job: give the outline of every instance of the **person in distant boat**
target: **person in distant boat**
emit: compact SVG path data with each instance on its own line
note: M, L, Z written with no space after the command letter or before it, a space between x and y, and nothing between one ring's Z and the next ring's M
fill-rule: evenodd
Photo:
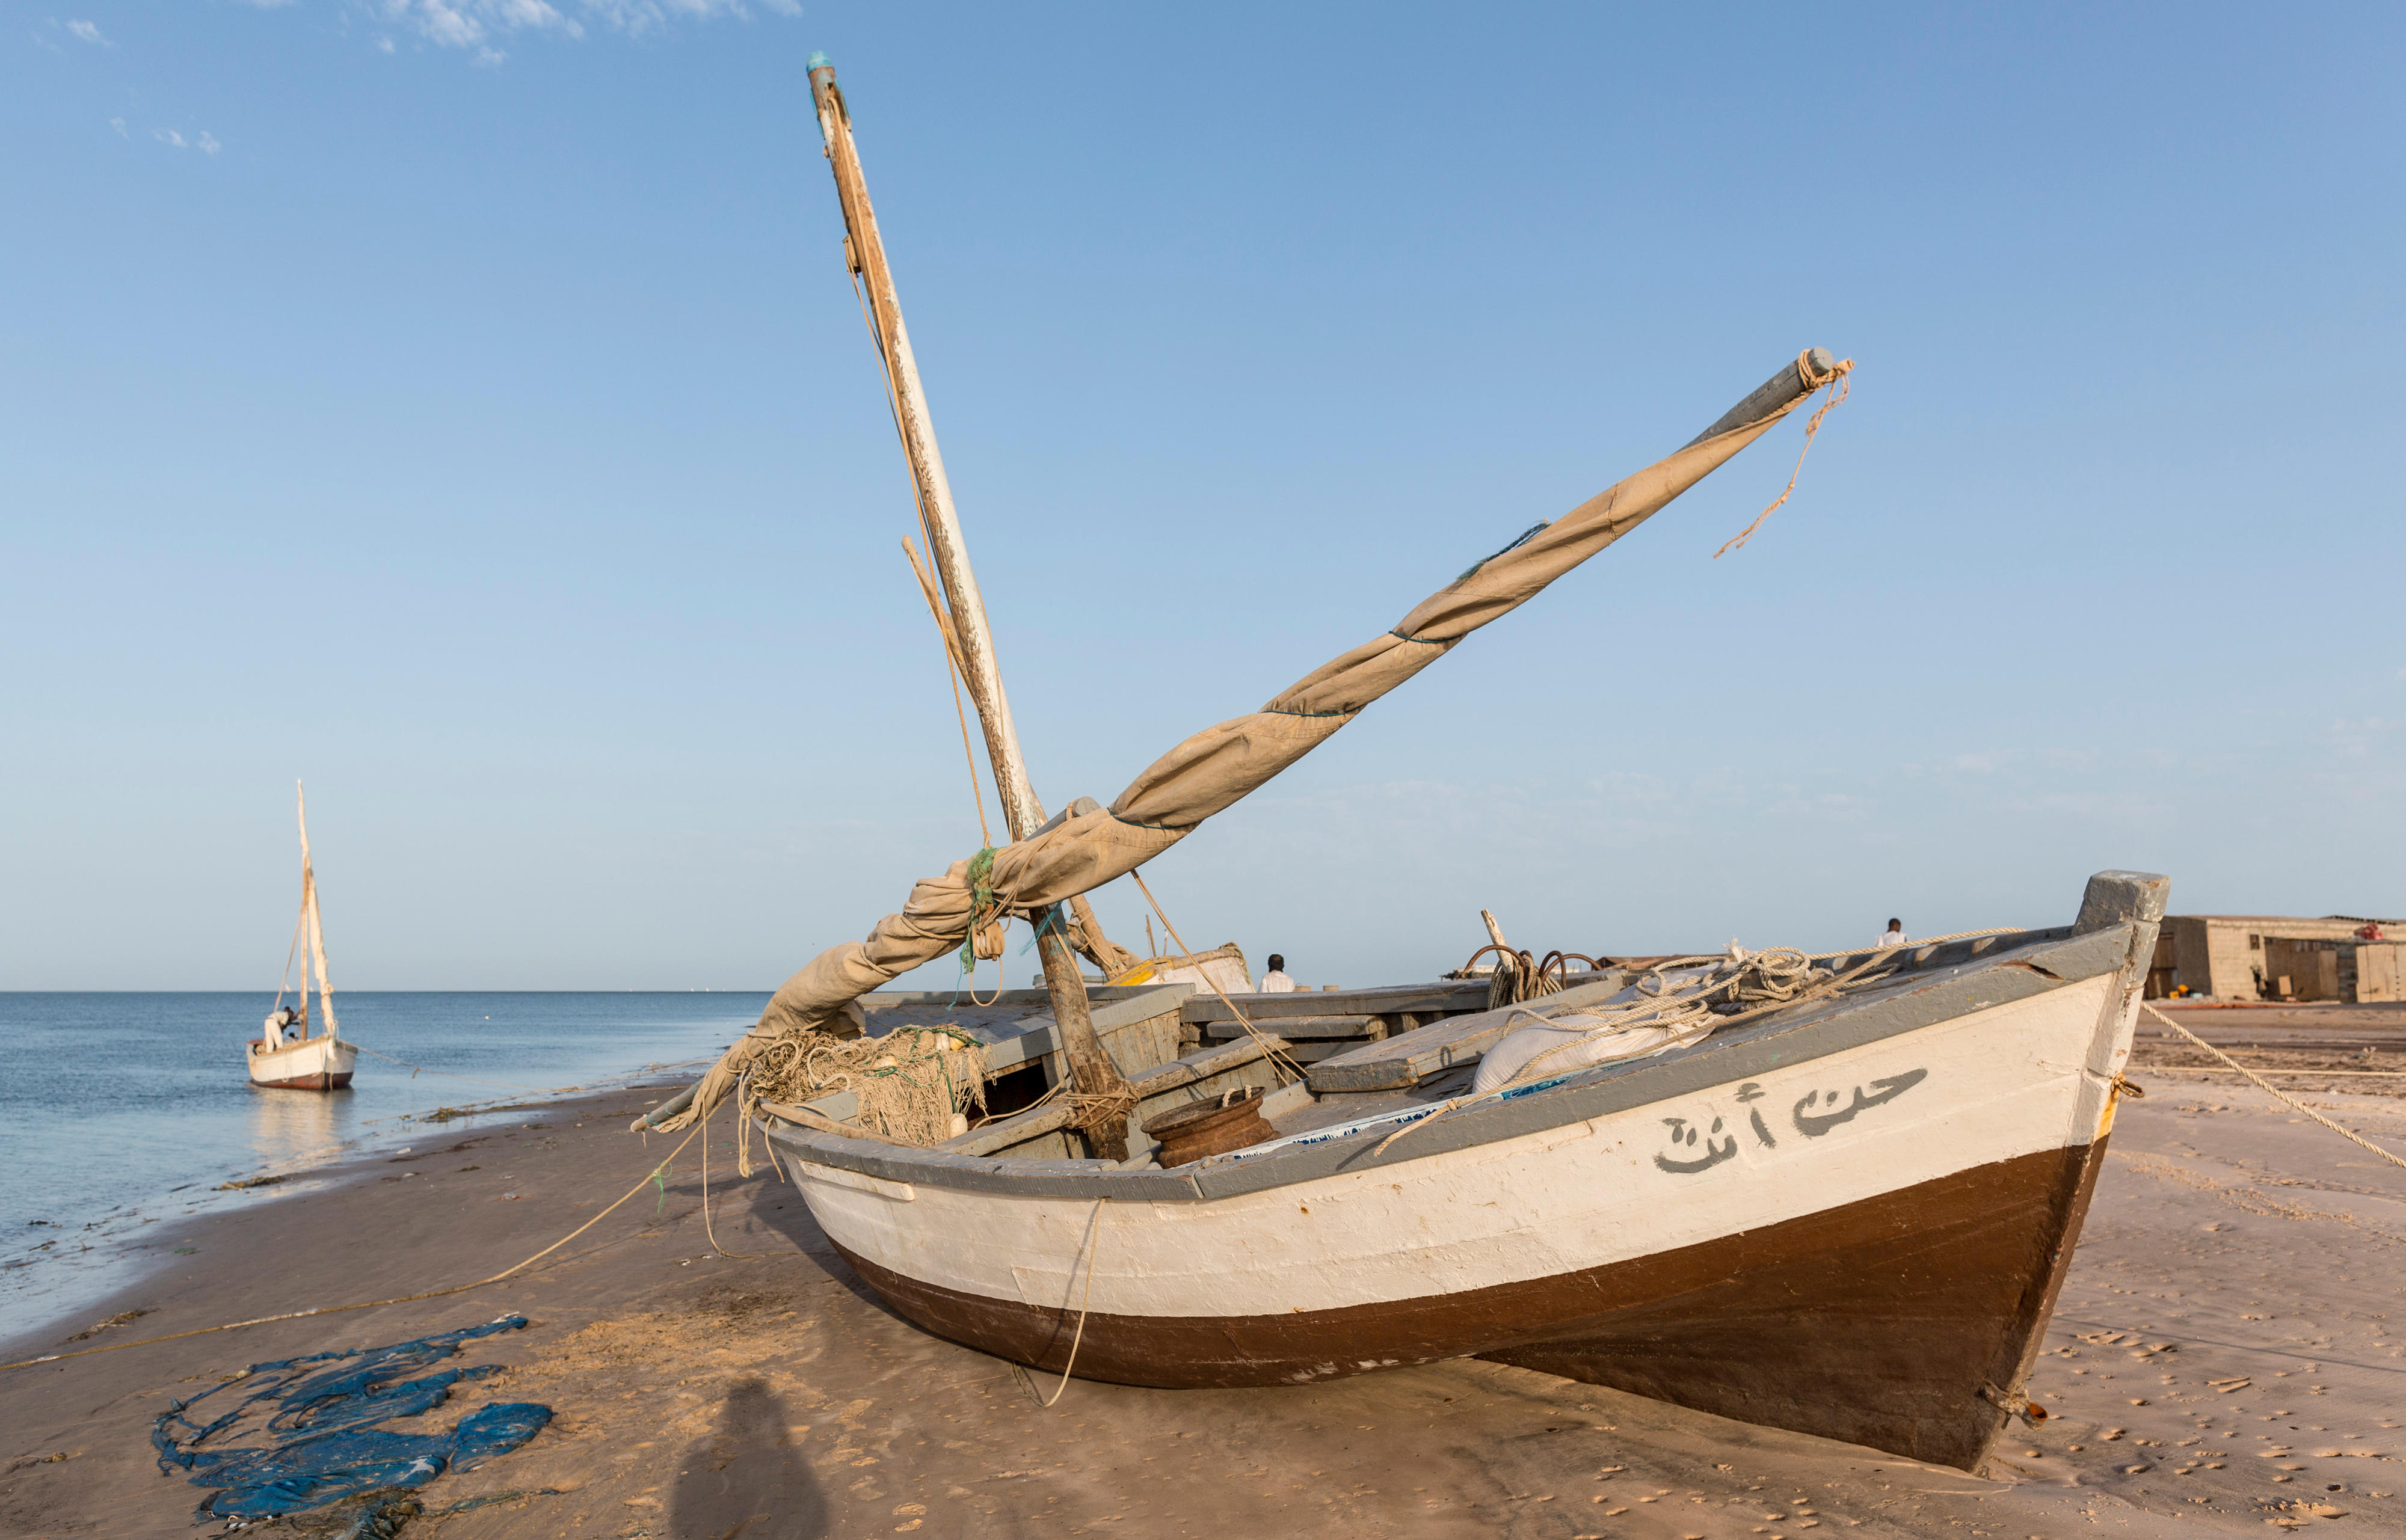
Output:
M1284 959L1282 954L1273 954L1267 957L1268 970L1263 976L1257 987L1258 993L1273 993L1293 992L1297 989L1296 983L1284 971Z
M1892 949L1908 944L1908 940L1903 928L1901 919L1892 917L1888 923L1888 928L1876 944L1877 949Z

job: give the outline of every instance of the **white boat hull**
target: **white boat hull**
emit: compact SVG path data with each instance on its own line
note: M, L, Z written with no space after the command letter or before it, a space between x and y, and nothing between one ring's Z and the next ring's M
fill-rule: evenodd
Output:
M2019 1395L2102 1162L2161 896L2130 923L1951 968L1790 1030L1486 1104L1490 1138L1451 1132L1470 1110L1400 1134L1323 1130L1168 1172L1116 1173L1085 1163L995 1161L900 1151L773 1124L771 1137L819 1225L874 1288L925 1328L1002 1357L1060 1370L1076 1340L1078 1376L1165 1388L1302 1383L1449 1357L1483 1356L1960 1466L1975 1465Z
M1097 1200L1016 1195L891 1182L798 1158L792 1172L819 1224L839 1247L878 1266L941 1288L1057 1312L1064 1307L1120 1317L1216 1317L1337 1310L1505 1286L1636 1258L1783 1222L2031 1153L2082 1149L2102 1132L2114 1042L2093 1043L2110 979L2099 979L1755 1080L1695 1095L1507 1141L1196 1205L1106 1203L1099 1242L1088 1244ZM1918 1081L1893 1101L1808 1140L1793 1127L1802 1099L1908 1076ZM1734 1154L1700 1172L1663 1169L1658 1153L1678 1165L1734 1142ZM1773 1109L1768 1146L1748 1124L1763 1109ZM1697 1141L1665 1146L1673 1118ZM1406 1132L1394 1149L1407 1156L1416 1134ZM1089 1284L1083 1252L1099 1251Z
M351 1082L359 1052L350 1042L337 1038L320 1036L270 1050L264 1038L252 1040L248 1046L248 1067L251 1083L264 1088L295 1089L324 1091L345 1088Z

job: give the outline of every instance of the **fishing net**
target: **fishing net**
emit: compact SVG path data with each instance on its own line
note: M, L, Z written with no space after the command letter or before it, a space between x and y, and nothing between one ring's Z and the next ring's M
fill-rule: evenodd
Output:
M464 1341L527 1326L527 1319L513 1314L485 1324L378 1348L343 1349L253 1365L243 1376L171 1406L153 1421L152 1437L163 1474L188 1473L192 1485L217 1488L196 1508L195 1521L290 1515L371 1491L407 1492L447 1470L464 1470L526 1443L551 1419L549 1407L527 1403L488 1403L441 1434L389 1432L375 1424L429 1412L447 1399L454 1386L485 1378L501 1366L485 1364L418 1373L457 1353ZM229 1389L246 1392L233 1406L207 1421L195 1419L201 1403ZM360 1519L361 1533L375 1533L370 1513Z
M876 1038L838 1038L812 1030L778 1037L762 1045L743 1081L740 1127L747 1131L762 1103L798 1104L838 1092L852 1092L858 1109L850 1121L890 1138L927 1148L954 1136L956 1118L984 1110L987 1055L984 1044L958 1029L904 1024ZM749 1176L748 1140L739 1137L739 1170Z

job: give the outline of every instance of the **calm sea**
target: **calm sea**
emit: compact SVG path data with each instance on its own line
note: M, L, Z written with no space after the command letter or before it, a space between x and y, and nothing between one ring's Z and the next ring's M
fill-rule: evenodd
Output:
M715 1054L758 1017L766 993L354 993L335 998L343 1036L363 1047L425 1067L425 1074L362 1053L352 1087L337 1093L254 1090L247 1081L243 1050L273 1003L265 993L0 993L0 1338L81 1309L143 1265L142 1224L262 1196L216 1189L229 1179L316 1172L360 1150L407 1144L432 1131L406 1115L577 1085L684 1081Z

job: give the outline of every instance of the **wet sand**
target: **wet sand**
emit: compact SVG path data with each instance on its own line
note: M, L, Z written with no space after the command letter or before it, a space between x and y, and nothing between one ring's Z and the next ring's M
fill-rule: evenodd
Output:
M698 1143L669 1177L535 1271L452 1297L269 1325L13 1371L0 1384L0 1535L191 1535L199 1489L158 1473L147 1434L160 1409L259 1361L398 1340L521 1311L534 1324L473 1344L461 1362L509 1365L414 1425L441 1428L488 1399L546 1402L557 1419L525 1448L426 1488L429 1510L495 1492L541 1492L409 1524L411 1540L795 1540L813 1535L1278 1535L1749 1537L1837 1531L1868 1536L2264 1533L2268 1524L2406 1532L2405 1176L2230 1077L2140 1069L2149 1098L2127 1106L2032 1390L2057 1414L2041 1432L2010 1438L1979 1477L1496 1365L1464 1361L1303 1389L1168 1392L1075 1382L1046 1410L1056 1382L925 1335L887 1313L857 1282L772 1174L734 1180L732 1135L722 1120L712 1149L713 1213L723 1259L704 1237ZM624 1192L675 1142L622 1132L646 1096L621 1093L432 1128L407 1156L363 1162L329 1189L288 1196L262 1188L244 1212L192 1221L151 1250L169 1263L87 1316L7 1345L0 1357L25 1358L118 1311L149 1312L73 1347L323 1304L406 1293L494 1273L555 1240ZM2406 1151L2406 1081L2286 1080L2321 1110Z

